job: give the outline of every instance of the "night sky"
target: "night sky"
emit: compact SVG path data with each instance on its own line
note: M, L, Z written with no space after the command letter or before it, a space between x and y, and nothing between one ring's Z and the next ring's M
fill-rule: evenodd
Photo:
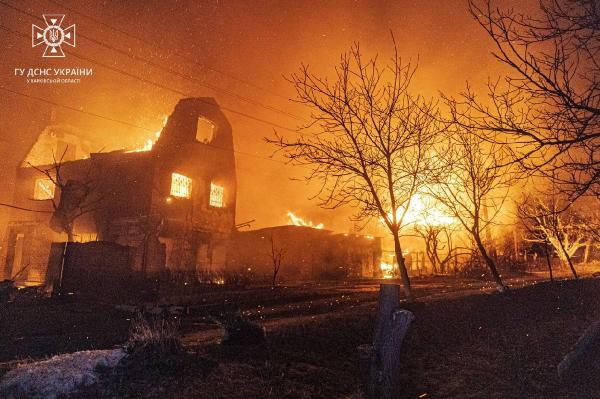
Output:
M149 129L145 130L73 111L1 90L0 100L0 160L1 178L10 184L13 172L49 119L54 107L55 123L68 123L81 129L104 150L139 146L157 130L183 93L192 96L211 96L234 112L226 112L233 126L238 174L237 223L256 218L253 228L286 223L286 211L292 211L335 230L346 231L353 227L346 217L352 212L332 212L319 209L309 198L316 188L288 178L302 176L303 170L267 159L273 150L262 140L276 129L283 134L294 134L280 127L297 128L308 116L308 111L288 100L294 93L283 77L295 71L302 61L324 75L330 73L342 54L357 40L367 56L378 53L382 61L391 55L390 29L394 32L401 56L420 63L411 89L426 96L437 96L439 91L455 95L468 81L479 90L489 78L496 78L504 69L490 54L491 42L468 13L466 1L130 1L0 0L0 25L25 36L19 36L2 29L1 87ZM77 48L63 46L67 55L65 59L43 59L41 47L31 48L31 24L44 24L38 17L45 13L67 14L63 25L77 24ZM23 77L14 76L14 68L93 67L93 75L74 85L59 84L53 85L26 84ZM501 7L533 7L537 1L504 2ZM0 200L10 202L10 187L0 194ZM98 62L125 72L120 73L102 66Z

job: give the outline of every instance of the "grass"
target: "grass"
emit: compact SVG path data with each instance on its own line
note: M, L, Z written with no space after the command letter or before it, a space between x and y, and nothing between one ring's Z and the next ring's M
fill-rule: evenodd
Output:
M126 344L127 352L132 353L141 351L151 354L162 355L179 353L183 350L179 335L179 327L180 321L175 318L170 318L163 315L147 316L141 313L137 313L130 326L129 338Z
M577 386L563 382L558 378L556 366L587 327L600 318L600 278L537 284L523 288L514 288L507 294L480 294L450 299L444 281L435 298L406 306L417 316L405 341L400 361L404 398L600 398L600 380ZM352 296L363 305L331 309L327 316L297 325L283 324L267 333L266 341L259 345L234 346L220 345L186 346L181 354L165 356L135 356L120 367L104 375L100 383L88 388L80 397L161 398L354 398L360 384L356 347L372 341L376 292ZM86 335L89 325L109 331L102 318L94 313L69 313L71 326L86 319ZM149 317L140 326L138 342L155 342L154 333L148 333L155 321ZM41 322L54 320L59 313L39 314L40 330L49 331ZM194 329L194 317L186 314L187 329ZM161 328L159 335L173 336L171 328ZM211 309L224 301L219 299L206 305ZM11 329L21 325L16 313ZM240 306L240 302L232 298L227 304ZM12 342L18 342L18 332L14 330ZM423 290L434 290L430 283ZM63 335L60 342L69 342ZM115 326L122 322L115 318ZM33 334L28 340L35 342Z
M600 279L544 283L521 289L514 289L508 295L482 294L450 300L446 299L412 304L408 308L417 316L406 339L401 361L401 370L404 398L600 398L599 381L592 381L586 386L569 385L558 379L556 366L589 324L600 317ZM238 347L217 345L195 348L203 362L190 363L178 372L152 379L143 374L131 375L120 380L120 397L183 398L354 398L359 388L359 374L356 347L371 341L374 318L374 307L298 326L283 328L269 334L264 345ZM206 368L207 362L214 362L215 368Z

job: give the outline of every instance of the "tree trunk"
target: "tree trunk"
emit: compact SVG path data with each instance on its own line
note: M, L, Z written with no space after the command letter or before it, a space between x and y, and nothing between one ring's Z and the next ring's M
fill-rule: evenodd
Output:
M519 256L518 257L519 252L519 247L518 245L517 232L515 228L513 231L513 242L514 260L518 262Z
M586 245L584 255L583 263L586 264L588 263L591 246L592 245L588 242Z
M280 265L275 264L273 268L272 283L272 288L274 289L277 285L277 279L278 273L280 269Z
M575 279L578 279L578 275L572 262L571 258L567 252L562 241L563 240L559 238L558 240L560 248L561 249L564 256L564 259L568 265Z
M544 251L548 268L549 271L550 281L554 281L553 277L553 273L550 255L549 252L548 244L546 242L544 246L545 251Z
M438 270L436 260L434 255L428 250L427 249L426 253L429 260L431 264L431 270L433 275L434 275L438 274Z
M480 253L489 269L493 279L496 284L499 291L504 293L507 289L506 285L503 282L498 272L495 264L493 260L489 255L478 234L474 234L474 239Z
M426 243L425 254L426 252L427 257L431 264L431 274L434 275L438 274L437 261L436 257L437 253L437 245L431 242L433 239L431 241L427 242Z
M365 392L368 399L397 399L400 395L400 354L403 340L414 318L413 314L409 311L399 309L399 284L380 284L378 311L375 327L373 344L363 345L358 348L361 373Z
M397 260L402 281L403 285L403 290L408 301L413 301L414 299L410 283L410 278L409 278L401 248L400 241L398 236L398 232L393 232L394 240L395 254Z

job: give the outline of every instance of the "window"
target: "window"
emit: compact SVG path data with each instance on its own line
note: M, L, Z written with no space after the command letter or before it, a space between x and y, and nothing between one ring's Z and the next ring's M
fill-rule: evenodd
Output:
M189 177L176 173L172 173L171 187L170 194L175 197L186 198L190 198L191 195L192 181Z
M210 121L204 118L198 118L196 136L196 141L207 144L213 140L215 125Z
M224 207L224 188L221 186L211 183L210 200L209 205L213 207Z
M46 200L53 199L55 194L55 186L53 182L48 178L40 178L35 180L34 192L33 196L35 200Z

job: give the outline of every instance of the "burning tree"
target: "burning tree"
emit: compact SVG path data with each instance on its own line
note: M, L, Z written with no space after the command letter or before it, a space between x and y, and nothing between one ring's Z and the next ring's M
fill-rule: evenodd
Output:
M472 132L455 125L455 129L448 134L448 147L440 148L434 183L429 188L429 194L439 202L462 226L472 239L479 254L487 266L498 289L502 292L507 289L498 272L495 261L489 253L483 238L484 231L489 227L501 208L508 194L508 190L513 179L509 169L503 166L501 148L487 144Z
M97 210L103 198L96 195L94 188L98 182L91 177L92 166L91 164L83 179L65 179L61 172L64 164L63 160L68 148L67 146L58 160L53 152L53 164L47 167L35 166L29 163L30 166L44 175L60 192L60 199L58 202L53 195L50 199L54 210L50 222L50 226L54 231L66 233L68 242L74 242L74 226L76 219L86 214Z
M431 146L435 135L440 129L435 115L436 109L433 103L410 93L408 89L417 67L401 62L394 42L394 55L387 66L381 68L376 57L365 62L357 43L347 53L342 55L340 63L335 69L335 79L331 80L314 75L305 64L288 79L296 90L298 102L310 107L312 111L310 127L319 127L319 133L309 137L303 134L297 139L287 139L277 134L267 141L276 145L295 164L308 166L311 172L305 177L307 181L319 180L322 186L316 196L321 207L334 208L350 204L359 209L353 218L357 221L375 217L383 221L393 238L396 257L406 296L409 300L413 298L409 278L402 253L400 231L404 225L404 218L414 195L424 184L428 176Z
M490 83L486 102L480 99L468 88L460 97L449 101L454 115L462 117L464 125L484 133L488 140L511 144L513 159L526 170L542 172L574 196L600 193L600 165L597 154L600 149L600 66L598 57L600 49L600 8L595 0L542 0L538 16L532 16L492 7L491 2L470 2L470 12L492 40L495 46L494 56L512 71L504 80Z

